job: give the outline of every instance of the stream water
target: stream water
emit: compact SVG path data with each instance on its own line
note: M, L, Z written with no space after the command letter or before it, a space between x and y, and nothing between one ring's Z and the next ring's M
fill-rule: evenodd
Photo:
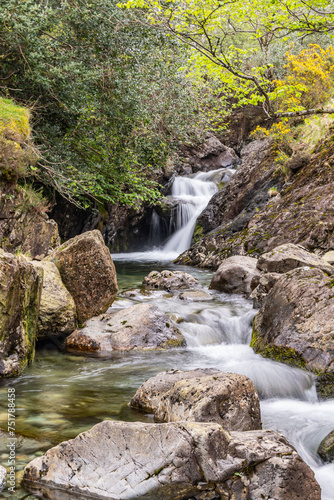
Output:
M6 399L8 386L16 388L17 478L18 485L22 477L24 466L31 460L59 442L74 437L79 433L106 419L153 422L152 416L130 409L127 405L139 386L148 378L164 370L181 368L186 370L201 367L213 367L223 371L243 374L251 378L260 394L263 427L276 430L284 434L314 471L322 489L322 500L334 500L334 464L324 465L315 452L321 441L334 427L334 401L317 401L313 376L302 370L266 359L254 353L249 346L251 334L251 322L255 312L251 302L238 295L229 295L207 290L212 274L205 270L176 266L170 262L170 250L163 247L144 253L114 255L120 292L110 311L115 311L142 302L151 301L178 322L178 326L187 341L187 347L163 352L146 352L116 353L109 359L86 356L77 356L64 352L54 339L39 346L34 363L26 369L19 378L1 381L0 390L1 401L0 428L7 429ZM179 299L178 292L170 293L159 290L147 291L141 287L142 278L152 270L162 270L167 268L187 271L198 279L201 287L211 295L205 302L194 302ZM3 498L25 499L37 498L18 486L14 495L3 492ZM6 448L6 435L0 435L0 462L5 465L8 455Z

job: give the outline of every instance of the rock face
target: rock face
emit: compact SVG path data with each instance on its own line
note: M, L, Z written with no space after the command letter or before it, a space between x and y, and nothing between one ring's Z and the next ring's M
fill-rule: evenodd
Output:
M228 185L216 194L198 219L196 243L176 260L179 263L217 269L226 257L233 255L261 255L284 243L300 244L309 251L316 250L324 253L334 248L334 217L333 213L334 195L333 189L334 179L334 134L318 145L310 161L286 183L283 175L279 170L275 161L276 152L264 140L261 148L257 140L249 144L246 158L242 155L242 163ZM272 198L267 194L270 187L277 187L279 195ZM255 152L249 152L254 146Z
M299 267L308 266L314 268L319 268L330 275L334 275L334 267L327 263L325 260L318 256L309 252L301 246L290 243L287 243L279 246L267 253L261 255L257 262L257 267L261 270L267 272L280 273L284 273Z
M12 252L19 251L26 254L31 258L40 260L47 256L52 250L60 244L60 240L58 232L58 227L55 221L48 219L47 214L40 214L35 211L27 209L23 194L15 189L11 192L3 192L0 188L0 236L1 246L5 251Z
M205 171L205 172L218 169L224 167L234 167L240 163L240 159L232 148L230 148L221 143L215 136L209 136L200 146L194 147L186 148L181 152L183 157L183 164L181 170L182 173L195 173L199 171Z
M138 304L113 314L106 314L88 321L83 329L77 330L67 338L67 347L79 351L94 352L102 354L114 351L142 350L155 349L164 349L183 345L184 341L182 336L178 330L172 325L168 317L161 311L157 307L150 304Z
M251 345L255 351L265 356L308 369L318 375L317 382L317 389L320 396L325 397L334 397L334 341L333 337L334 327L334 296L333 292L334 282L333 277L329 277L320 269L299 268L284 274L276 282L264 301L260 310L254 319L252 341Z
M251 281L256 275L261 274L257 268L257 260L253 258L245 256L234 256L226 259L220 266L212 278L209 288L218 290L222 292L231 293L242 293L248 295L251 293Z
M34 357L37 324L42 286L42 277L28 261L22 256L15 257L13 255L0 250L0 377L17 376Z
M69 500L71 492L83 498L118 500L142 499L149 500L172 500L201 499L212 500L234 498L240 500L253 499L298 500L320 500L320 489L311 470L282 436L272 431L225 432L219 424L186 423L150 424L105 421L75 438L49 450L44 456L36 458L25 469L24 477L25 483L31 491L41 493L51 499Z
M165 270L161 272L155 271L151 271L148 276L144 278L142 283L147 286L169 290L176 289L190 288L198 284L198 280L191 275L187 273L180 271L173 271Z
M155 421L162 422L192 421L201 422L215 422L221 424L225 430L236 430L241 431L261 429L260 404L259 397L252 382L245 376L234 374L229 374L207 369L208 370L176 371L161 373L145 382L138 390L131 401L130 406L145 410L154 413Z
M101 233L96 230L84 233L71 239L51 253L50 259L57 267L60 273L63 283L73 298L76 306L77 316L79 323L82 323L93 316L99 315L107 310L114 300L117 292L117 281L115 268L110 253L103 240Z
M40 338L51 335L68 334L74 331L76 327L76 309L74 301L72 297L62 282L58 269L54 263L46 261L41 262L33 261L34 267L41 271L43 275L43 286L40 305L37 328L38 337Z
M317 452L324 462L334 462L334 430L326 436L322 441L319 446Z

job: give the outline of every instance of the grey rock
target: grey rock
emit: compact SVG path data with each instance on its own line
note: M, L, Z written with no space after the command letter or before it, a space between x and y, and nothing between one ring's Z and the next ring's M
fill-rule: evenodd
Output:
M197 369L189 371L177 370L172 370L165 372L158 373L155 377L151 377L140 386L133 397L129 405L147 412L154 413L158 407L162 398L174 385L177 381L210 376L208 375L218 375L222 373L221 371L215 369L208 368L204 369Z
M178 381L162 398L154 414L156 421L163 422L193 421L200 422L215 422L221 424L225 430L245 431L261 429L260 402L259 397L251 380L242 375L227 373L219 373L209 376Z
M253 299L253 308L260 308L267 296L269 292L276 282L282 275L278 273L266 273L264 274L259 274L254 276L251 281L250 287L252 291L249 298Z
M152 349L163 349L180 346L184 345L184 339L178 330L164 313L155 306L148 304L138 304L115 313L105 314L88 320L83 328L72 333L66 340L67 348L79 351L94 352L98 354L107 354L113 351L145 350Z
M84 498L90 498L114 500L126 500L143 499L147 500L224 499L233 499L320 500L320 488L311 470L281 435L271 431L225 432L219 424L195 423L185 423L151 424L104 421L72 440L62 443L28 464L24 473L25 484L32 492L42 494L53 500L69 500L72 493Z
M323 260L325 260L328 264L333 265L334 263L334 250L330 250L332 251L327 252L322 256Z
M333 293L334 281L333 277L329 277L320 269L298 268L281 275L276 282L265 299L253 322L253 332L251 345L255 351L265 356L304 368L318 375L316 383L318 392L322 397L334 397L334 340L333 336L334 328L334 297Z
M151 271L143 280L143 285L144 285L156 288L160 288L168 290L188 288L192 287L198 284L198 280L191 275L187 273L180 271L174 271L164 270L161 272L155 271Z
M69 240L52 252L48 259L55 263L60 273L63 283L73 298L76 306L77 317L80 324L92 317L105 312L110 306L114 300L117 292L117 280L115 268L109 251L105 244L100 231L96 230L86 232Z
M0 249L0 377L16 376L34 359L36 336L37 338L37 323L40 305L42 286L42 276L26 258L22 255L15 256Z
M72 333L76 327L76 309L74 301L72 297L62 282L58 269L54 263L46 261L32 261L33 266L42 272L43 276L43 285L38 320L37 329L38 337L40 338L52 335L67 334Z
M318 448L317 452L324 462L334 462L334 430L333 430L322 440Z
M269 252L261 255L258 260L258 268L263 271L268 272L284 273L293 269L306 266L314 268L318 268L331 275L334 275L334 267L317 255L307 251L303 246L291 243L287 243L274 248L274 249Z
M208 293L203 290L190 290L192 291L188 291L180 293L178 297L182 300L189 301L207 301L212 299L213 297Z
M209 288L218 290L222 292L231 293L241 293L249 295L251 292L251 281L255 275L261 274L257 268L257 260L247 256L234 256L226 259L220 266L212 278Z

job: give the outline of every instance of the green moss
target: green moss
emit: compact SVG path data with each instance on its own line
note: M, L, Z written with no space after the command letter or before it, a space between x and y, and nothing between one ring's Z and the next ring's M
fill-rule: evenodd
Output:
M260 354L264 357L272 359L286 364L290 364L301 368L305 368L305 362L302 358L294 349L284 346L279 346L271 344L265 344L255 327L255 321L253 321L252 338L250 345L256 353Z
M204 230L203 232L203 228L200 224L196 223L196 224L193 235L193 241L196 242L200 240L203 236Z
M0 98L0 132L6 129L12 132L16 136L18 141L23 140L24 141L29 138L30 134L29 117L29 109L19 106L9 99Z

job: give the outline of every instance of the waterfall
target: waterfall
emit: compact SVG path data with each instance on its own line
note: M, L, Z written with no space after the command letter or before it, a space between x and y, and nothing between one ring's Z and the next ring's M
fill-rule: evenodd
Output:
M179 202L176 207L176 214L173 221L175 227L175 231L162 246L162 252L180 254L190 247L191 241L197 218L207 205L212 196L218 190L216 185L211 179L217 171L205 173L201 172L190 177L176 177L172 186L171 197Z
M164 261L174 260L179 255L190 247L193 234L197 218L205 208L211 198L218 190L216 183L220 181L226 172L226 168L208 172L199 172L188 177L184 176L179 176L175 178L171 190L170 200L175 203L171 218L168 223L165 218L159 216L155 210L153 210L151 223L150 236L150 243L153 249L143 252L121 253L111 255L118 260L127 260L129 259L147 261L151 260ZM169 237L161 244L163 235Z

